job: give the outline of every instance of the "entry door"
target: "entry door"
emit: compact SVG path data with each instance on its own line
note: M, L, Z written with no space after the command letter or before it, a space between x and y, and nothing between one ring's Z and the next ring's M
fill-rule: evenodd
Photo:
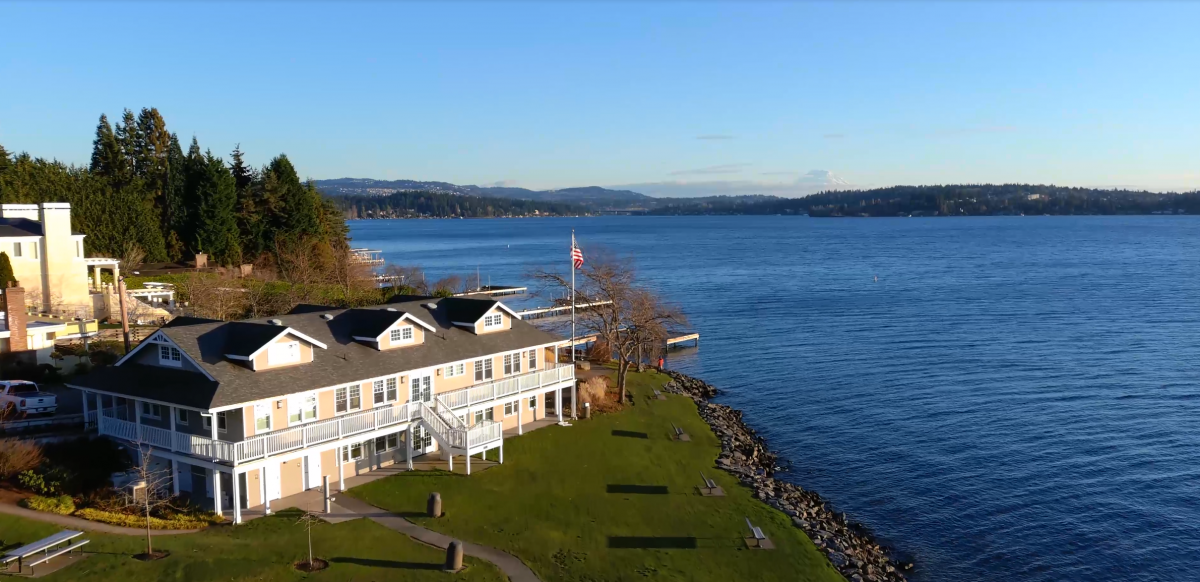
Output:
M281 480L280 465L269 465L265 466L266 474L267 495L269 500L273 500L281 498Z
M314 488L322 486L321 457L321 453L310 453L306 458L305 467L305 476L306 488Z
M424 376L412 376L410 382L410 400L414 402L420 401L428 403L433 401L432 386L432 375L426 375Z
M433 441L432 436L421 424L414 424L412 433L413 437L413 444L414 456L425 454L431 452L433 448Z

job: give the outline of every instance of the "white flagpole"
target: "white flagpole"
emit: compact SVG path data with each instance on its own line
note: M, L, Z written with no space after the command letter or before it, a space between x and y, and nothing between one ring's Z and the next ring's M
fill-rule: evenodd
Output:
M576 360L576 348L575 340L576 336L575 319L575 277L574 254L576 245L573 228L572 230L571 243L571 256L570 260L571 278L571 290L570 294L571 312L571 360L573 364Z

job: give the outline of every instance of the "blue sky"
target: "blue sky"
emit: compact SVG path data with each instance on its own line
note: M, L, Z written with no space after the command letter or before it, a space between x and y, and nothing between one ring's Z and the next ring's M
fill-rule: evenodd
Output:
M403 178L544 188L586 185L626 186L657 195L736 193L804 194L833 180L856 186L975 182L1024 182L1159 189L1200 189L1200 3L967 2L883 3L486 2L333 4L311 2L0 4L0 143L9 149L86 164L98 115L155 105L177 133L225 156L237 142L256 165L285 151L307 177Z

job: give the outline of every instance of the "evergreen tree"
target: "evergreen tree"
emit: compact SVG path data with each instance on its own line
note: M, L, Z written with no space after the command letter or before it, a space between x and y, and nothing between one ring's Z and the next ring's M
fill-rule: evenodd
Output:
M247 260L253 260L265 250L259 243L262 237L263 222L262 217L262 210L257 203L258 177L253 169L245 164L239 143L231 154L230 172L234 179L237 193L236 211L241 250Z
M167 225L166 239L167 253L171 261L178 261L183 259L186 248L182 234L187 218L183 202L187 173L187 160L181 148L177 134L170 134L167 158L167 165L168 175L166 188L164 194L164 221Z
M122 116L122 120L116 124L114 133L116 141L125 160L125 168L130 176L142 177L145 173L145 168L141 166L141 161L137 156L144 140L137 125L135 116L131 110L125 109Z
M272 160L269 169L277 181L279 189L280 212L277 218L276 235L294 240L307 236L320 236L319 206L320 200L314 189L303 186L295 169L284 153Z
M196 225L196 247L198 251L208 253L216 264L229 265L240 263L241 256L237 218L237 202L236 181L222 160L207 152L204 158L204 169L195 176L196 196L199 202Z
M12 160L9 153L7 151L1 144L0 146L0 175L4 174L12 165Z
M10 281L15 282L17 281L8 254L4 252L0 252L0 288L7 288Z
M178 214L182 219L178 226L178 233L180 238L184 243L186 250L192 253L202 252L197 246L197 240L196 236L198 224L201 218L201 197L200 190L207 177L207 161L201 151L197 140L194 135L192 142L186 155L183 166L184 181L179 204Z
M106 115L102 114L99 120L93 145L93 150L90 167L91 172L97 175L114 181L122 179L126 173L125 161L112 127L109 123Z

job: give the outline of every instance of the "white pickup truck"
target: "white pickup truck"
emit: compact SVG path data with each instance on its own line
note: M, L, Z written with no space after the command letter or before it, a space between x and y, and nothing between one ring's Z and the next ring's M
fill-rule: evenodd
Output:
M52 393L41 392L35 383L21 380L0 381L0 412L0 416L6 415L19 417L31 414L54 413L57 408L57 396Z

